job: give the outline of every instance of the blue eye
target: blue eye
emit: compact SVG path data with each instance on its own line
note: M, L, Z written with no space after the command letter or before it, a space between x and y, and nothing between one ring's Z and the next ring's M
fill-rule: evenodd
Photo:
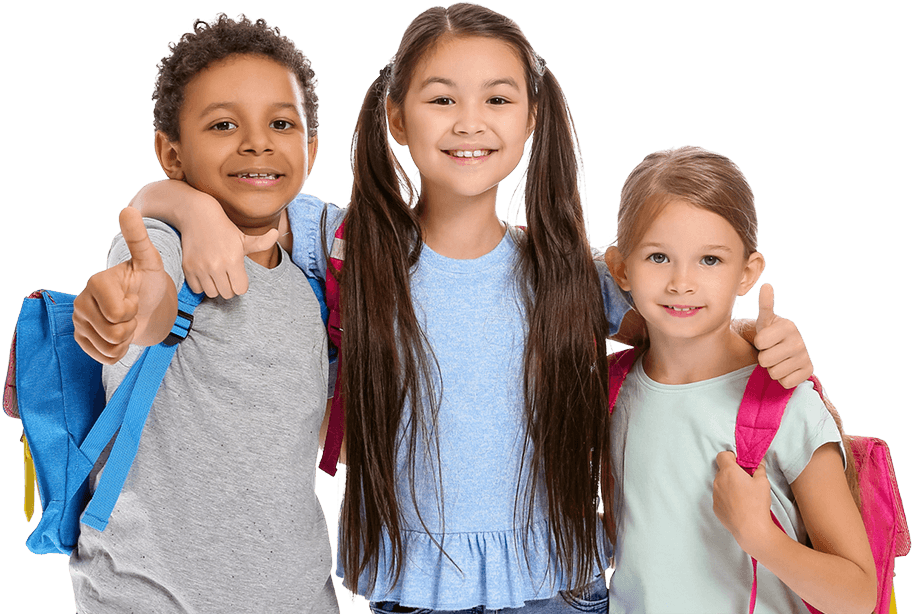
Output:
M224 131L231 130L237 128L237 125L232 122L228 121L220 121L213 125L211 129L219 131Z
M654 253L648 256L648 260L654 263L659 264L663 264L669 261L668 257L662 253Z
M706 255L701 260L701 264L708 266L714 266L720 262L720 258L714 256Z

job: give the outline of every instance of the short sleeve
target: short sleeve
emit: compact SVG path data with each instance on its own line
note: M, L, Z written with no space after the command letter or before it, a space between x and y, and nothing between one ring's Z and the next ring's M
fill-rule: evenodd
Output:
M833 442L837 443L846 467L846 461L840 435L835 421L811 383L807 381L796 388L785 410L780 427L769 449L768 458L777 464L789 484L796 480L806 467L815 451L824 444Z
M331 247L335 231L343 221L345 210L310 195L300 194L290 204L287 211L293 239L292 260L309 278L324 280L327 267L324 251L325 241L328 251ZM321 231L324 230L323 241Z
M178 291L183 286L184 278L181 244L178 234L168 224L152 218L143 218L150 240L161 255L166 273L171 277ZM112 267L130 259L130 254L122 235L118 234L112 242L108 256L108 268Z
M600 258L594 260L600 280L604 306L605 315L609 324L609 336L614 335L619 331L624 316L631 307L632 302L629 294L621 289L611 275L605 262Z

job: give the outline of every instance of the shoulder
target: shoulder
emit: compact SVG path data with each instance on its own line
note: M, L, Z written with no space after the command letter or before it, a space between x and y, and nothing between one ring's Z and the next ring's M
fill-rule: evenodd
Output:
M772 451L777 457L777 461L788 482L794 481L806 466L816 449L829 442L841 443L841 437L835 421L818 392L814 388L809 380L799 385L793 392L785 410L779 430L772 444Z
M288 206L287 210L291 229L295 240L299 241L300 235L318 231L321 225L321 221L326 214L326 224L335 230L342 221L346 209L342 209L334 204L325 202L316 196L305 194L299 194Z
M151 218L143 218L144 223L151 241L161 255L165 269L175 282L176 287L180 288L184 280L182 257L181 240L176 230L164 222ZM130 259L130 254L122 235L118 233L113 240L108 255L108 266L110 267Z
M287 209L291 233L293 237L292 261L310 277L324 278L326 267L324 255L324 245L331 250L334 233L342 222L346 211L331 203L327 203L312 195L300 194L289 205Z

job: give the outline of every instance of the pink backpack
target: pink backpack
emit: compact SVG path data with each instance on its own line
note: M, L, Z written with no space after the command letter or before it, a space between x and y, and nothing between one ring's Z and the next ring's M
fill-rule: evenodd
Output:
M342 270L344 242L343 236L345 221L337 228L329 256L328 268L325 275L326 301L328 312L327 328L330 343L337 349L337 373L324 447L319 468L331 476L335 475L344 435L345 419L342 396L340 386L343 364L341 316L340 312L339 285L333 272Z
M877 571L877 602L875 614L895 614L893 585L894 557L909 554L911 540L889 451L884 441L869 437L848 436L847 441L852 452L858 476L862 514ZM756 367L749 379L737 416L736 433L737 463L752 475L764 457L778 429L792 390L786 390L770 378L764 368ZM638 350L630 349L609 356L609 410L611 414L617 400L623 381L637 358ZM750 595L750 614L754 611L757 589L755 574L757 562L753 559L753 582ZM815 389L826 404L830 404L818 379L814 375L811 379ZM806 604L811 613L818 614L818 610ZM772 519L779 528L783 529L772 513Z

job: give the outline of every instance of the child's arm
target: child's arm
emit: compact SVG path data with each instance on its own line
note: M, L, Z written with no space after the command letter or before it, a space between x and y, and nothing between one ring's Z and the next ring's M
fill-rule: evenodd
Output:
M148 346L157 344L165 339L172 327L177 313L177 294L174 282L166 272L159 253L151 242L140 214L134 209L126 208L121 212L119 220L122 233L131 256L129 260L92 276L84 289L74 301L74 337L86 353L96 360L105 364L113 364L125 355L131 343Z
M165 180L144 186L132 200L130 206L139 209L145 216L159 219L177 228L182 234L183 268L188 285L194 292L203 292L210 297L221 296L227 299L247 291L248 281L243 261L247 254L263 251L276 243L278 232L272 230L261 236L250 236L243 233L225 214L220 204L212 197L195 189L183 181L173 180Z
M770 487L763 463L752 477L739 467L732 452L721 452L717 458L719 470L714 482L714 512L734 537L742 549L773 573L802 598L821 611L832 613L872 612L876 602L876 571L863 523L847 484L837 443L827 443L818 448L801 474L790 486L813 546L809 548L791 538L774 525L770 516Z

